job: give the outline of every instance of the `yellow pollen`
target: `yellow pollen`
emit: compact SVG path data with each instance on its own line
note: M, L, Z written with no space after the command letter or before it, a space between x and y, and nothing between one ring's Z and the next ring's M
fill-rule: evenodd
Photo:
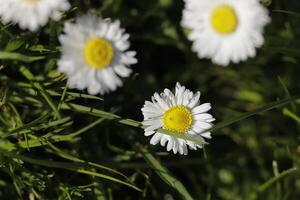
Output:
M96 38L89 39L86 43L84 49L84 55L85 59L89 66L93 68L100 69L107 67L111 62L114 54L112 44L108 41L100 37L96 37Z
M232 7L226 5L222 5L214 9L211 16L211 24L213 28L217 33L224 34L229 34L233 32L234 32L238 25L238 18L235 11Z
M193 121L192 116L192 114L190 110L184 106L174 106L165 112L163 116L163 124L165 129L178 133L185 134L192 126Z

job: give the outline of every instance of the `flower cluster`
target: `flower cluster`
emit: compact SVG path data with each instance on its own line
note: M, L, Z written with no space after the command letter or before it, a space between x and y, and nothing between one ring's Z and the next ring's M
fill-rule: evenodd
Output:
M59 38L62 48L62 54L57 63L58 70L66 75L68 87L82 90L87 89L88 93L94 95L108 93L123 85L123 79L130 76L132 72L131 65L138 63L135 51L130 50L129 34L122 28L119 20L114 21L89 14L76 18L75 22L65 21L63 31ZM264 42L263 34L264 28L270 21L267 9L262 6L258 0L185 0L181 25L189 30L188 39L192 41L192 50L197 53L199 58L209 58L215 64L226 66L232 62L238 63L256 55L256 49L262 46ZM142 109L146 136L152 135L150 143L154 145L159 143L169 151L186 155L189 149L201 148L212 135L207 130L211 128L214 117L206 112L212 108L209 103L200 104L200 92L194 93L177 83L175 90L175 94L166 88L161 94L155 93L150 101L146 101ZM6 23L18 24L20 28L35 31L47 24L49 19L57 21L62 18L62 13L69 10L71 6L67 0L2 0L0 6L0 19ZM203 145L165 134L161 130L163 129L178 134L194 136L203 141Z

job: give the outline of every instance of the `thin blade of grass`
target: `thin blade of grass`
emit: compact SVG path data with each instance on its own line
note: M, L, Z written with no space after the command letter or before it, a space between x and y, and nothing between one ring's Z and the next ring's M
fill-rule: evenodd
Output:
M193 200L192 196L189 193L181 182L172 175L171 174L166 168L161 165L159 161L155 159L153 155L149 153L146 149L141 147L139 149L144 159L148 164L163 181L176 190L183 196L185 200Z
M299 117L287 108L285 108L284 107L283 112L284 115L289 117L294 120L298 123L300 123L300 117Z
M104 120L102 117L101 119L97 119L97 120L84 127L73 133L71 133L67 135L57 135L47 134L47 136L40 137L33 139L29 139L26 144L24 141L21 141L17 143L19 144L16 144L22 148L26 148L28 147L30 148L48 145L48 144L58 142L69 141L74 140L74 138L87 131L98 125L104 121Z
M284 91L286 95L286 98L291 98L291 95L288 89L288 88L284 82L281 78L282 77L278 76L278 80ZM297 112L297 109L294 101L292 101L291 104L292 108L294 112Z
M286 176L296 172L299 171L298 168L293 168L286 170L278 174L278 176L276 176L270 179L266 182L258 187L257 190L258 192L262 192L266 190L268 188L273 184Z
M23 126L10 131L9 132L8 136L15 133L22 133L26 132L37 131L41 129L44 129L56 126L69 122L71 119L70 117L66 117L61 119L53 121L52 121L45 123L40 124L32 123L26 124Z
M300 13L295 12L291 11L276 9L271 11L274 12L286 14L291 15L297 17L299 17L300 19Z
M77 104L72 103L68 103L64 102L65 103L62 103L61 109L67 110L71 110L76 112L85 113L90 115L107 119L111 120L115 120L122 124L123 124L136 127L142 127L142 125L140 122L130 119L123 119L119 116L115 114L101 110L90 107L85 106Z
M16 60L21 61L26 63L30 63L36 61L42 60L45 59L45 56L28 56L13 52L6 52L0 51L0 60Z
M51 152L55 154L56 155L68 160L81 163L84 163L99 169L106 170L110 172L114 173L121 176L126 179L128 179L129 178L122 173L109 167L107 167L103 165L87 161L81 159L69 154L57 147L52 144L49 144L50 149L51 147Z
M16 158L29 163L42 166L53 168L58 168L67 170L71 171L75 171L79 173L97 177L101 178L127 186L134 189L138 191L142 191L139 188L132 184L121 180L114 177L103 174L97 172L86 170L89 169L93 169L88 165L80 163L62 162L53 161L41 159L33 158L17 154L13 152L10 152L4 151L0 149L0 153L8 157L12 158Z
M266 104L267 105L264 105L252 110L252 111L247 112L235 117L227 121L221 122L217 124L213 127L203 132L208 132L208 131L212 132L230 125L234 123L238 122L242 120L250 117L257 114L277 108L300 99L300 95L298 95L293 97L292 97Z
M104 119L114 120L122 124L123 124L135 127L145 128L146 127L141 124L143 123L130 119L123 119L119 116L108 112L97 109L96 109L89 107L71 103L62 103L61 109L65 109L72 110L77 112L89 114L94 116L101 117L106 118ZM191 136L182 134L174 133L170 131L163 129L159 129L158 131L165 134L179 138L189 141L191 141L197 144L202 145L207 143L200 137L198 136Z
M22 66L20 69L20 72L30 81L32 81L32 86L36 88L41 94L50 107L54 112L57 118L60 119L61 117L56 105L55 104L48 93L43 87L40 83L36 82L34 82L35 78L34 76L26 67Z
M66 92L66 97L81 98L95 100L103 101L103 99L97 96L85 94L83 93L70 92ZM48 90L48 93L52 96L61 96L63 95L53 90ZM64 89L65 91L65 88Z
M253 110L240 115L231 119L227 121L221 122L209 129L202 132L212 132L230 125L257 114L273 109L277 108L300 99L300 95L296 96L277 101L261 106ZM61 109L63 109L72 110L77 112L84 113L99 117L102 117L106 119L119 121L119 123L135 127L144 128L146 127L142 125L142 123L134 120L128 119L123 119L119 116L111 113L96 109L76 104L68 103L63 103ZM184 134L180 135L174 132L169 131L164 129L158 129L157 131L161 132L168 135L197 143L197 144L201 145L205 144L205 141L201 139L201 137L185 135Z

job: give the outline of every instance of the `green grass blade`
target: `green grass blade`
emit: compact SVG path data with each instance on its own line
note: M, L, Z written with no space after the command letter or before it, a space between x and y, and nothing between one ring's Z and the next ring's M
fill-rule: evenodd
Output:
M66 117L58 120L52 121L45 123L40 124L32 123L26 124L23 126L10 131L8 135L9 137L11 134L18 133L22 133L26 132L37 131L41 129L44 129L61 125L62 124L64 124L72 120L71 119L70 117Z
M284 115L289 117L294 120L298 123L300 123L300 117L299 117L287 108L285 108L284 107L283 112Z
M101 178L127 186L134 189L138 191L142 191L139 188L132 184L110 176L96 172L88 170L86 169L92 169L90 166L82 163L61 162L54 161L41 159L33 158L17 154L13 152L10 152L4 151L0 149L0 153L8 157L12 158L16 158L29 163L36 165L44 166L46 167L63 169L71 171L75 171L79 173Z
M297 17L299 17L300 19L300 13L291 11L276 9L274 10L272 10L272 12L281 13L291 15Z
M286 98L291 98L291 95L288 89L288 88L284 82L281 78L282 77L278 76L278 80L284 91L286 95ZM291 106L293 110L293 112L295 112L296 114L297 110L297 109L294 101L291 102Z
M287 170L286 170L282 172L277 176L274 177L270 179L266 182L258 187L257 190L258 192L262 192L266 190L268 188L273 184L286 176L299 171L298 168L292 168Z
M221 122L217 124L213 127L212 128L205 131L203 132L208 132L208 131L212 132L230 125L257 114L273 109L277 108L300 99L300 95L299 95L292 97L281 100L264 105L257 108L253 110L233 118L227 121ZM76 104L68 103L63 103L61 109L63 109L72 110L77 112L84 113L99 117L102 117L106 119L112 120L116 120L120 123L131 126L136 127L144 128L144 126L139 122L134 120L128 119L123 119L119 116L111 113L96 109ZM158 131L168 135L183 139L185 140L194 142L200 145L206 144L205 143L205 141L201 139L201 137L192 136L184 135L180 135L167 130L161 129L158 130Z
M95 100L103 101L103 99L97 96L85 94L83 93L70 92L66 92L66 98L81 98ZM53 90L48 90L48 93L52 96L57 96L61 97L63 95ZM65 91L65 88L64 89Z
M61 117L56 105L55 104L48 93L43 87L40 83L36 82L34 82L35 78L34 76L26 67L22 66L20 69L20 71L29 81L33 81L32 84L41 94L50 107L54 112L56 116L56 117L60 119Z
M18 142L18 146L19 146L22 148L30 148L48 145L50 143L58 142L69 141L74 140L74 138L87 131L98 125L104 121L104 119L97 119L97 120L84 127L73 133L67 134L69 135L55 135L47 134L47 136L39 137L40 138L29 139L26 143L23 141Z
M30 63L36 61L42 60L45 59L45 56L28 56L13 52L6 52L0 51L0 60L16 60L21 61L26 63Z
M140 148L140 151L144 159L148 164L163 181L176 190L187 200L193 200L193 199L184 186L180 181L173 176L171 174L166 168L161 165L159 161L155 159L153 155L149 153L146 149L142 148Z
M142 127L142 125L140 122L130 119L123 119L119 116L105 111L89 107L77 104L71 103L62 103L61 109L67 110L71 110L76 112L85 113L94 116L116 121L122 124L123 124L135 127Z
M52 144L49 144L50 149L51 147L51 152L55 154L56 155L68 160L75 162L84 163L96 168L103 170L107 170L108 171L116 174L121 176L126 179L128 179L129 178L122 173L118 171L100 164L95 163L83 160L67 153L57 147Z
M97 109L76 104L70 103L62 103L61 109L63 109L72 110L77 112L84 113L95 116L100 117L111 120L114 120L122 124L123 124L135 127L145 128L146 127L141 124L143 123L130 119L123 119L119 116L108 112ZM170 131L162 129L159 129L158 131L165 134L179 138L189 141L195 142L197 144L202 145L207 143L200 137L174 133Z
M237 122L263 112L273 109L277 108L300 99L300 95L299 95L292 97L277 101L264 105L245 113L235 117L227 121L221 122L217 124L213 127L205 131L215 131L219 129L223 128Z

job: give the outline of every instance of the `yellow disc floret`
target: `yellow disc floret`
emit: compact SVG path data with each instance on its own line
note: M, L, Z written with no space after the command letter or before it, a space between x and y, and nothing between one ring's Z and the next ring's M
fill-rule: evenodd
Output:
M84 55L85 59L89 66L97 69L101 69L107 67L111 62L114 54L112 44L108 41L100 37L96 37L96 38L89 39L86 43L84 49Z
M235 31L237 27L238 23L238 18L234 9L231 7L227 5L221 5L223 6L216 7L213 11L211 15L211 24L213 28L217 33L222 34L229 34Z
M171 131L184 134L187 131L191 128L193 122L192 115L192 114L190 110L184 106L174 106L165 112L163 116L163 122L164 128L170 131Z

